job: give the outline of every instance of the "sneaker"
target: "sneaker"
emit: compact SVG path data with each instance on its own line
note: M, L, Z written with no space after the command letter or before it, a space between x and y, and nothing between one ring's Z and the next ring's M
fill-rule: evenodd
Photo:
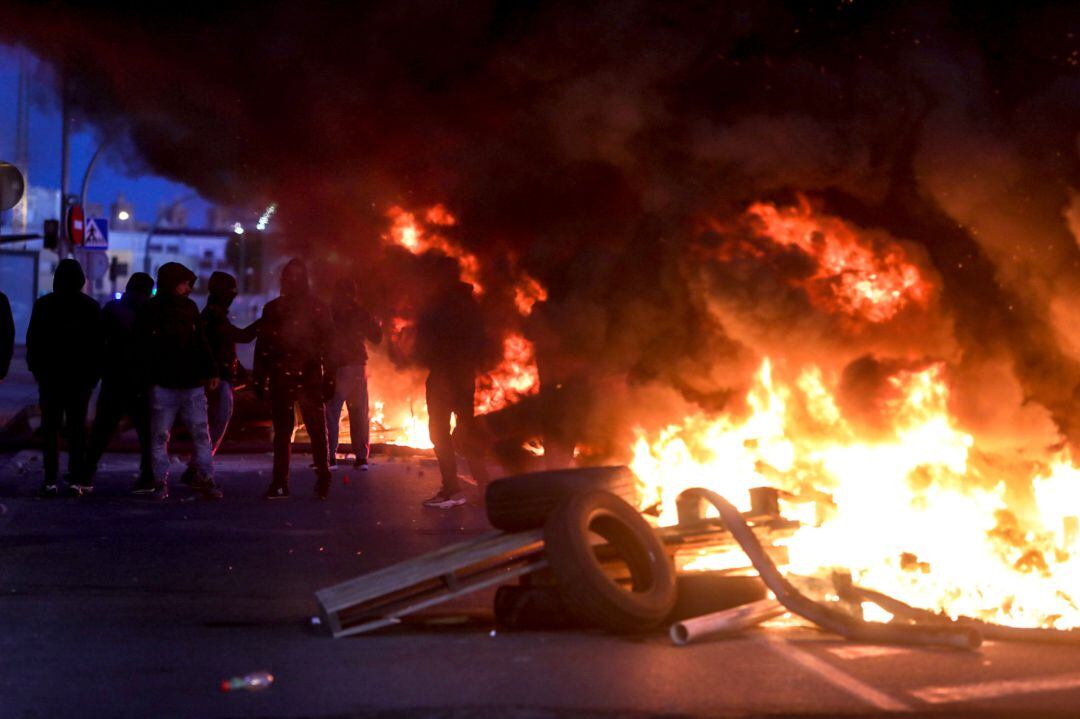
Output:
M286 485L281 485L271 484L264 495L264 499L271 500L287 499L290 495L289 487Z
M369 466L367 460L355 460L354 466L364 472L369 471Z
M211 500L219 500L223 498L223 493L220 487L211 479L210 482L200 489L203 498Z
M76 480L73 479L68 481L68 486L75 496L84 496L89 494L93 491L93 486L92 482L86 479Z
M433 508L448 509L465 504L466 500L465 496L460 492L448 493L444 490L440 490L437 494L423 502L423 506Z
M181 477L181 482L190 488L199 491L205 491L209 488L214 486L213 480L192 467L188 467Z
M168 486L167 482L163 480L159 481L153 480L139 480L132 490L132 493L138 495L155 495L165 499L168 495Z
M55 481L51 482L46 481L39 490L38 496L42 498L55 498L60 496L59 486L57 485Z
M329 493L331 481L329 478L318 478L315 484L314 491L316 498L323 500L327 499Z

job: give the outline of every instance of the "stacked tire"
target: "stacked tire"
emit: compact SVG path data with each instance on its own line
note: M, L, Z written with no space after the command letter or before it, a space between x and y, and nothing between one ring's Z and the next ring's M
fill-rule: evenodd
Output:
M490 484L485 497L489 521L494 527L511 532L544 527L545 552L562 608L582 624L621 633L647 631L663 622L676 602L675 570L656 533L635 507L639 496L637 479L627 467L594 467L533 473L501 479ZM606 570L594 553L594 537L602 538L629 572L629 582L619 580Z

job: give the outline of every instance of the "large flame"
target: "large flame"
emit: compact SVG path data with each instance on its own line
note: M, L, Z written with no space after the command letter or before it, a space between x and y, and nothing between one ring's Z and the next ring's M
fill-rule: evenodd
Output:
M527 395L534 394L539 391L539 376L535 359L535 349L532 343L523 336L516 334L510 334L503 341L503 359L496 368L478 378L475 405L477 414L485 414L499 410Z
M458 261L461 280L472 286L474 293L480 294L484 291L480 281L480 264L476 255L467 251L440 233L439 229L456 225L457 220L443 205L437 204L424 211L424 223L418 221L415 213L407 211L399 206L393 206L386 213L391 222L391 227L384 239L402 247L414 254L420 254L432 250L436 250Z
M800 196L797 206L782 208L770 203L758 202L748 207L747 214L763 237L783 246L798 248L816 261L816 272L802 282L812 300L826 310L837 311L875 323L891 320L908 305L925 306L929 298L930 286L902 246L886 238L869 239L866 235L855 231L841 219L814 212L806 198Z
M1022 477L994 475L993 464L976 462L975 438L961 430L949 412L946 368L941 362L919 370L899 370L888 378L890 392L880 408L891 424L886 438L865 440L838 408L832 392L817 367L801 368L789 383L777 380L771 361L764 360L746 397L750 412L745 418L692 416L651 436L639 431L632 466L651 498L661 501L663 524L676 522L674 499L683 489L694 486L711 487L747 509L747 489L768 484L791 493L784 512L805 524L787 543L791 572L826 576L836 569L850 570L856 582L894 595L916 606L1023 626L1080 626L1080 567L1077 516L1080 511L1080 472L1065 453ZM1019 480L1028 489L1029 507L1015 491Z

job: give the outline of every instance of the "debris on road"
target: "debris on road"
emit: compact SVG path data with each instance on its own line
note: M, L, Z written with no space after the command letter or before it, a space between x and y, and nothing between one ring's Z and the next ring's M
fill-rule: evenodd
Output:
M600 628L619 633L644 632L665 624L675 644L685 644L705 637L736 633L788 612L850 640L969 649L980 647L983 637L1065 642L1080 641L1080 633L1013 629L971 620L953 620L833 578L838 601L817 601L800 590L776 566L786 561L786 552L775 542L800 526L781 517L776 490L763 487L751 491L751 511L743 514L721 496L707 489L687 489L677 499L678 525L663 528L626 501L630 494L627 469L610 467L538 473L497 480L488 487L488 517L502 529L316 592L323 619L334 637L355 635L399 623L401 618L480 589L495 587L495 615L499 626L510 629ZM680 560L705 550L741 551L748 563L714 572L688 570ZM859 602L874 601L895 616L888 624L863 620ZM584 480L575 491L575 472Z
M765 599L711 614L673 623L668 632L673 643L680 646L708 637L728 636L786 613L786 608L775 599Z
M274 676L270 672L264 671L260 671L241 676L231 678L222 681L220 686L221 692L252 691L261 691L267 689L274 681Z

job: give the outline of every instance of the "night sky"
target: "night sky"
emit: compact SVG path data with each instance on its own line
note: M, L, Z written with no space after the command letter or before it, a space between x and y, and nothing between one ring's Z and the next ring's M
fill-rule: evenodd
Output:
M109 205L120 193L135 206L135 219L150 223L159 205L192 195L194 191L182 184L170 181L152 173L128 167L114 154L100 158L91 177L88 201L100 203L107 213ZM51 76L30 53L24 51L33 82L30 118L30 183L35 185L58 189L60 180L60 119L55 91ZM0 44L0 159L14 161L19 58L18 52L14 46ZM84 123L72 136L70 169L71 175L70 192L78 193L84 172L99 143L98 134ZM206 203L199 198L187 203L190 224L201 227L204 223Z

